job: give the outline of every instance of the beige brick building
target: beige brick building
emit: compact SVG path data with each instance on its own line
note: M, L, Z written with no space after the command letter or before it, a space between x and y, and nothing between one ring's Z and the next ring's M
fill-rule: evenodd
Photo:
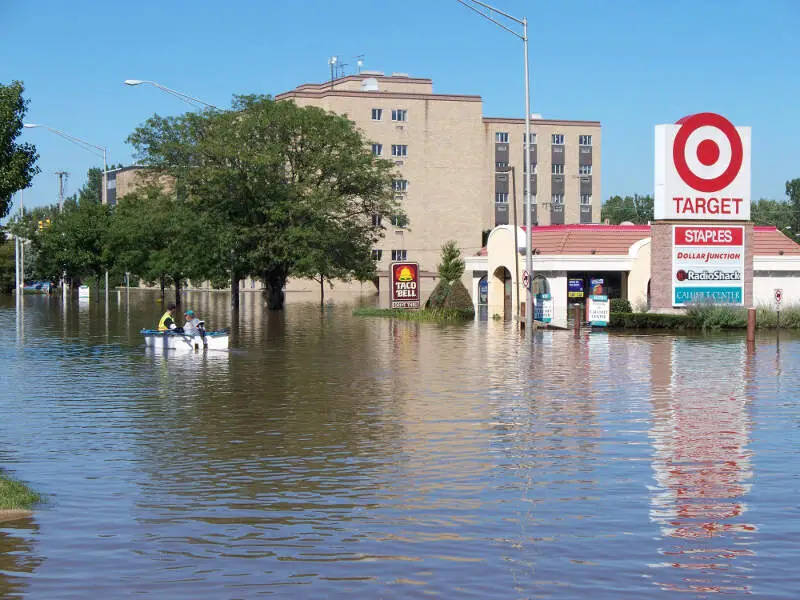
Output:
M276 96L276 100L291 100L301 106L313 105L349 117L370 140L375 154L394 162L397 168L396 193L410 221L401 224L389 214L381 217L387 234L375 247L379 271L385 272L393 260L417 261L423 272L436 270L443 241L455 238L464 255L473 255L481 249L482 231L513 222L513 208L516 195L519 225L524 223L524 118L484 118L481 96L472 95L433 94L433 80L397 73L387 76L379 72L365 71L318 84L305 84ZM600 213L601 128L599 122L532 119L532 195L535 224L598 222ZM514 166L516 187L511 185L510 166Z

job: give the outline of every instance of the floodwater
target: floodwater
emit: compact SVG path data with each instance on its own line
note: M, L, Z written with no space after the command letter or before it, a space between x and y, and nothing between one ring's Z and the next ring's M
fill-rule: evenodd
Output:
M136 291L100 302L62 304L60 298L26 297L19 324L13 299L0 300L0 466L48 496L32 518L0 524L0 596L7 598L350 598L707 598L722 592L730 597L797 598L800 560L800 376L800 338L761 335L754 354L748 355L743 334L703 336L538 333L532 344L521 339L508 323L490 321L445 326L351 316L352 299L337 298L321 310L312 297L291 300L284 314L265 314L257 294L244 294L240 325L231 352L183 355L147 353L138 330L155 325L162 311L153 294ZM230 325L225 293L196 293L186 300L212 328Z

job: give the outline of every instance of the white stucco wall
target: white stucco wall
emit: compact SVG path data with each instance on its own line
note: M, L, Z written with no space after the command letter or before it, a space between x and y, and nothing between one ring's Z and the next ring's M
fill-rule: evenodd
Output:
M651 239L647 238L633 244L629 250L629 255L631 259L631 264L627 280L627 297L633 309L637 310L647 305L647 287L651 274Z
M774 289L782 289L783 295L782 306L795 305L800 304L800 271L756 271L754 274L754 283L753 290L755 306L764 305L773 306L774 302Z

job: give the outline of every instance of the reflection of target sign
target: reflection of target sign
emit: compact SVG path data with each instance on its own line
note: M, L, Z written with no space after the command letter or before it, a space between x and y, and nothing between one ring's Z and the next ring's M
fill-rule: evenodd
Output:
M750 215L750 127L736 127L723 116L713 113L700 113L680 119L675 125L658 125L655 132L656 152L654 215L656 219L727 220L748 220Z
M530 290L530 278L529 274L527 270L523 270L522 280L523 286L525 289Z
M696 190L704 192L716 192L730 185L736 177L742 165L743 153L742 141L734 126L722 116L712 113L701 113L679 120L681 126L673 143L673 160L679 175L684 182Z

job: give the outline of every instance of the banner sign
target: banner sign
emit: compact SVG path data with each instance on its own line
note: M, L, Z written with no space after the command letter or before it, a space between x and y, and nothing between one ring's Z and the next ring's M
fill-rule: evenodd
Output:
M610 303L607 295L598 295L592 294L588 297L587 320L591 326L598 326L603 327L607 326L610 319Z
M553 316L553 302L551 294L536 294L534 297L534 320L545 323L551 323Z
M727 226L673 225L673 307L681 307L693 302L709 302L717 304L744 304L744 266L745 244L744 226L737 225Z
M737 127L720 115L713 113L699 113L682 118L675 125L659 125L655 127L655 180L654 219L727 220L750 220L751 188L750 150L751 134L750 127Z
M568 298L584 298L584 283L583 279L571 278L568 281Z
M405 262L403 263L392 263L390 266L390 280L391 308L397 308L420 309L419 269L418 263L413 263Z

